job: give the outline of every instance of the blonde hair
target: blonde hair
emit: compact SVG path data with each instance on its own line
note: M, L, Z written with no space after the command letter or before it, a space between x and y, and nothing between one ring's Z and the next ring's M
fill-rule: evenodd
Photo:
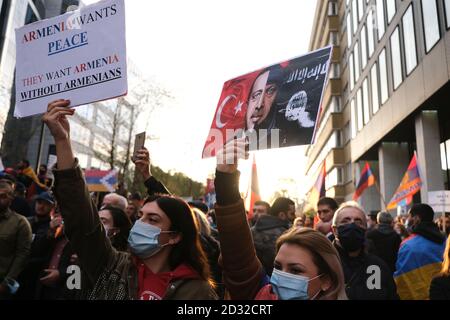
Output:
M208 221L206 216L200 209L196 208L191 208L194 214L197 226L198 229L201 234L209 236L211 235L211 228Z
M442 267L440 274L444 276L450 276L450 235L447 240L446 247L444 253Z
M341 212L345 209L349 208L353 208L359 210L362 214L364 216L363 221L365 223L367 222L366 215L366 213L362 206L360 206L357 202L353 201L348 201L343 203L342 203L336 211L333 218L332 225L332 226L336 227L337 225L338 218Z
M340 258L337 251L329 240L324 235L317 231L310 228L301 228L297 229L294 229L285 233L278 238L276 245L277 252L284 243L297 245L308 250L313 255L313 262L318 268L320 272L330 277L331 285L327 290L322 291L318 299L321 300L346 300L347 298L345 291L345 280Z

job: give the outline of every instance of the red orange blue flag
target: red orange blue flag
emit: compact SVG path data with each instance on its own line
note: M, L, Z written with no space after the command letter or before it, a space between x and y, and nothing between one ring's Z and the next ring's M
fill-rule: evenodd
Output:
M251 175L250 196L250 204L248 216L248 219L251 219L253 216L253 211L254 203L257 201L261 200L259 188L259 184L258 179L256 162L255 158L255 154L253 157L252 170Z
M387 206L387 210L395 209L398 205L409 204L412 200L412 196L420 190L422 183L419 172L417 159L415 153L402 180L399 186L393 196L391 200Z

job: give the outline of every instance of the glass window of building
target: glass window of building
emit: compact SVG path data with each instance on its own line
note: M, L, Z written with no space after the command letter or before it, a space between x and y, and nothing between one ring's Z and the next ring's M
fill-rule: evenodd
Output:
M364 124L366 124L369 122L370 118L370 114L369 97L368 83L368 79L366 78L363 83L363 102L364 120Z
M395 15L396 11L396 0L386 0L386 5L387 13L388 23L390 23Z
M352 91L354 87L355 80L354 73L354 60L353 53L352 53L349 58L349 68L350 80L349 78L350 86L350 91Z
M350 122L346 122L348 123L344 126L343 133L343 142L345 146L351 139L351 133Z
M352 180L352 163L350 160L345 166L344 171L344 183L351 182Z
M416 43L414 23L413 12L413 8L411 4L402 18L404 47L405 51L406 75L409 75L414 69L417 65L417 56Z
M385 49L383 49L379 57L379 68L381 96L381 104L384 104L388 99L389 98L388 85L387 66L386 61L386 53Z
M377 63L373 63L375 64L372 67L370 76L371 78L371 86L372 106L372 111L374 115L379 109L379 99L378 80Z
M329 172L327 174L325 178L325 187L327 190L337 185L339 185L343 183L343 168L339 167L337 167L335 168Z
M330 39L329 43L330 45L339 46L339 36L338 32L331 31L329 37Z
M357 103L357 127L358 131L359 131L363 128L364 124L363 107L362 94L362 89L360 88L357 93L357 100L356 105Z
M338 13L338 7L337 2L329 2L328 5L328 15L331 16L336 16Z
M450 28L450 0L446 0L444 1L445 7L446 24L447 29L448 28Z
M355 100L354 98L351 102L351 139L354 139L356 136L357 130L356 123L357 125L356 110Z
M423 18L425 38L425 42L426 52L428 53L440 39L440 33L437 6L436 0L422 0L421 2Z
M397 27L392 34L390 39L391 49L392 68L393 74L393 78L394 90L398 88L402 82L403 81L402 68L402 60L401 55L400 42L399 27Z
M358 21L362 21L361 20L364 14L364 0L358 0Z
M331 101L330 103L332 107L332 112L340 112L342 111L341 98L342 97L337 96L333 96Z
M366 30L366 26L364 25L361 31L361 69L364 70L367 64L368 59L367 58L367 41Z
M338 63L332 63L331 66L330 75L330 79L339 79L341 76L341 65Z
M353 36L352 29L352 23L350 11L349 11L347 15L347 37L348 45L347 43L348 48L350 48L352 40L352 34Z
M380 40L384 34L385 32L385 23L384 4L384 0L376 0L377 16L377 21L378 39Z
M371 7L369 10L369 11L367 19L367 27L368 39L367 37L368 45L368 52L369 58L371 57L374 52L374 27L373 12Z
M360 74L360 61L359 46L359 42L357 41L355 45L354 50L355 75L355 81L357 82L359 78Z
M358 28L358 21L357 2L358 1L354 0L352 2L352 11L351 9L353 24L353 34L355 34L355 33Z

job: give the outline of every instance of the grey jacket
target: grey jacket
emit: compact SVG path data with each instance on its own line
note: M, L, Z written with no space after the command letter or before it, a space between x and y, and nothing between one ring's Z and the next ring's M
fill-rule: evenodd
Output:
M31 250L32 234L30 225L26 218L9 209L0 213L0 282L7 278L17 280L18 276L25 266Z

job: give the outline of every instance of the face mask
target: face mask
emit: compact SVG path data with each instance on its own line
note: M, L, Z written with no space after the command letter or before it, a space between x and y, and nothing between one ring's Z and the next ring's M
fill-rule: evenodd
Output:
M284 300L308 300L308 285L309 281L313 280L321 276L321 274L313 278L309 279L308 277L287 273L277 269L273 269L272 275L270 279L270 283L275 293L279 299ZM315 298L320 291L312 297Z
M365 240L365 230L354 223L349 223L351 224L346 224L342 225L337 228L337 237L340 243L344 250L348 252L354 252L362 248Z
M131 230L129 236L128 241L130 248L131 252L141 259L145 259L150 257L154 255L161 250L164 246L169 245L169 243L162 245L159 242L159 235L162 233L172 233L172 231L163 231L159 228L150 224L145 223L140 220L137 220Z

